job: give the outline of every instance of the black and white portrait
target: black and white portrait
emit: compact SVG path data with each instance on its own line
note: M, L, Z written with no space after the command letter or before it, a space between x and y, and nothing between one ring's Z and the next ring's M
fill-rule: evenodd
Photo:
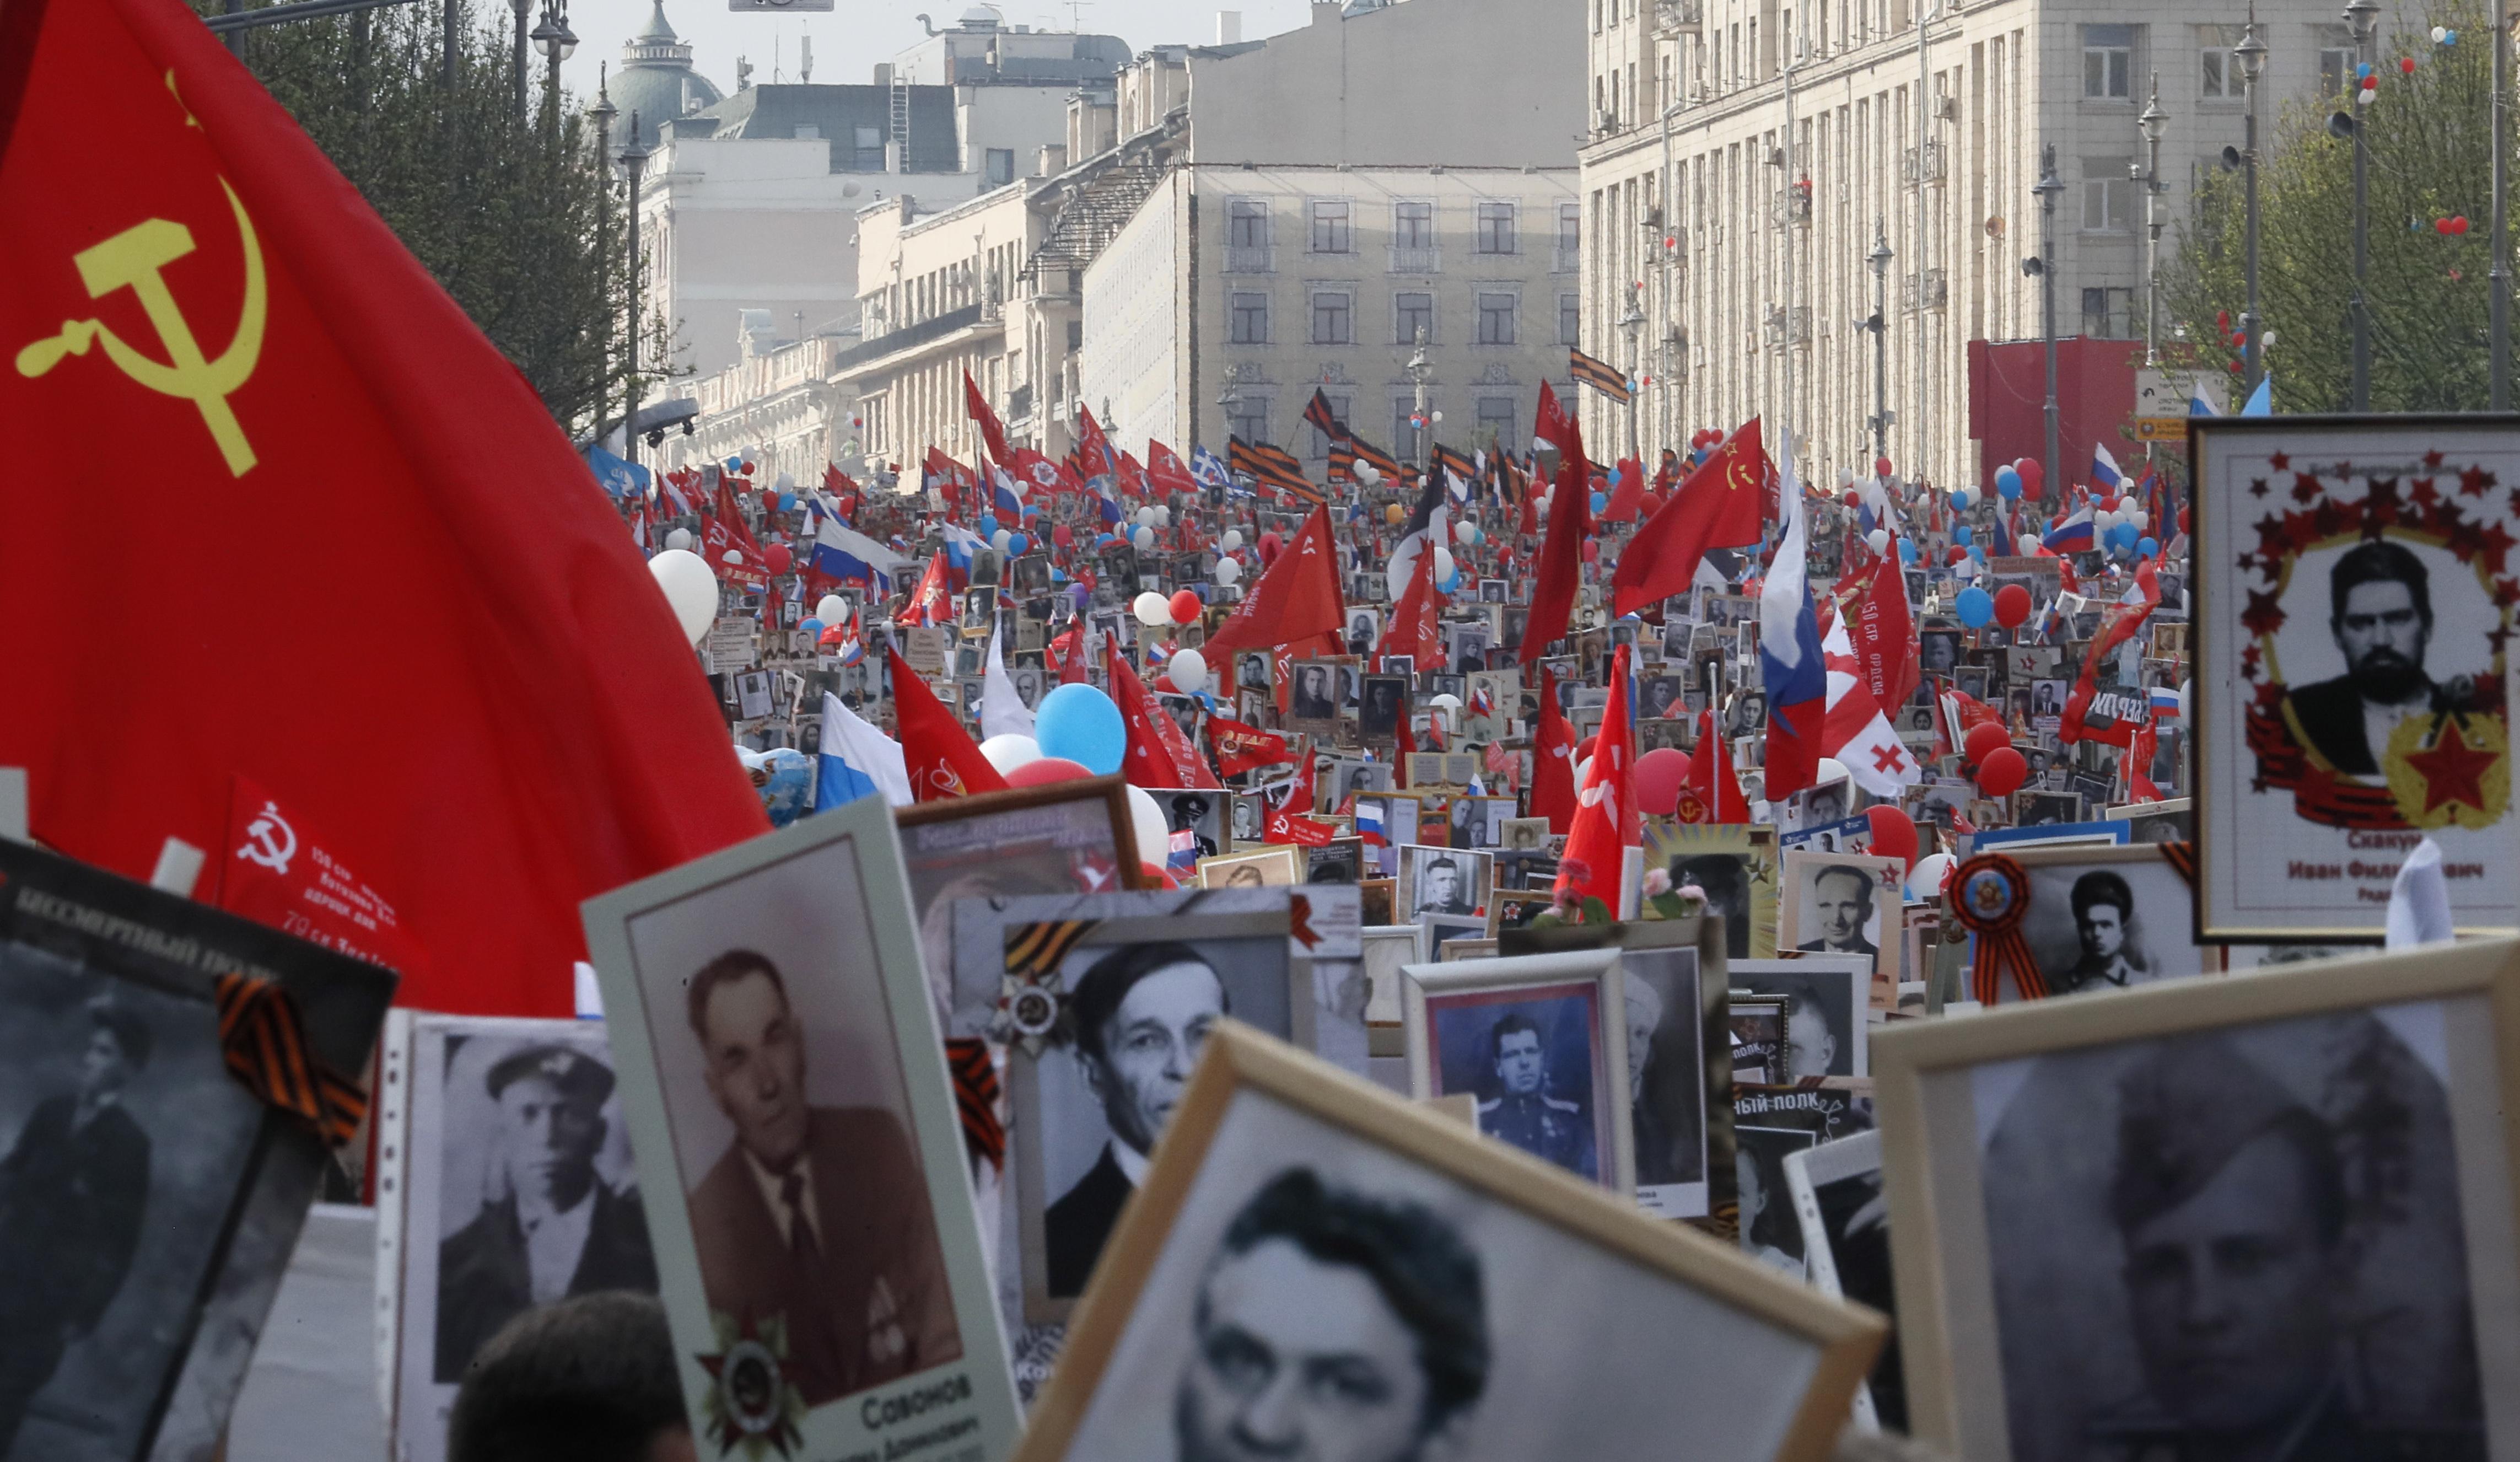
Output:
M1779 944L1811 953L1857 955L1871 960L1878 979L1895 980L1899 970L1903 892L1906 871L1904 859L1840 852L1788 852L1783 855L1786 884Z
M1927 629L1919 632L1919 659L1922 671L1927 675L1950 675L1959 667L1961 656L1962 633L1956 629Z
M1666 674L1640 678L1639 685L1642 704L1639 715L1646 719L1669 718L1684 714L1687 687L1685 676L1677 674Z
M1292 668L1293 683L1291 688L1288 713L1291 720L1327 722L1336 718L1338 711L1337 664L1321 661L1296 662Z
M1781 1085L1829 1076L1861 1076L1868 1074L1866 1045L1867 1019L1872 964L1860 956L1816 954L1790 960L1757 960L1732 963L1727 970L1731 989L1783 1000L1781 1071L1771 1070L1768 1083Z
M1395 740L1403 718L1409 714L1409 676L1396 674L1370 674L1364 677L1363 703L1359 719L1359 735L1368 741L1383 742Z
M2051 995L2125 987L2205 972L2208 952L2192 943L2190 889L2178 871L2149 845L2084 849L2027 849L2017 854L2030 880L2031 896L2020 929Z
M1803 1239L1782 1165L1786 1155L1816 1146L1817 1134L1804 1128L1764 1127L1736 1121L1733 1125L1739 1246L1758 1261L1799 1280L1805 1273Z
M1783 1166L1800 1219L1807 1268L1815 1288L1896 1317L1888 1212L1877 1131L1866 1131L1786 1155ZM1902 1433L1910 1428L1910 1414L1896 1330L1873 1365L1866 1392L1859 1399L1859 1421L1868 1413L1876 1425Z
M1774 831L1763 828L1688 825L1656 822L1645 830L1647 865L1664 867L1675 890L1694 887L1704 895L1708 914L1722 918L1729 960L1775 956L1778 901L1778 874Z
M1432 1095L1474 1094L1479 1130L1587 1180L1614 1183L1611 1104L1627 1101L1627 1092L1611 1087L1599 1026L1602 1015L1598 982L1587 981L1494 990L1425 993Z
M1627 1096L1632 1126L1637 1202L1647 1211L1666 1218L1695 1217L1708 1211L1705 1032L1699 953L1695 947L1647 947L1623 950L1621 960L1626 1028Z
M1019 699L1027 708L1036 708L1044 692L1046 671L1040 668L1018 667L1010 671L1013 687Z
M1165 816L1176 859L1183 850L1185 840L1196 857L1215 856L1222 850L1221 836L1225 815L1223 804L1227 792L1203 789L1153 789L1149 790Z
M1369 608L1351 607L1348 614L1347 650L1350 655L1363 656L1373 653L1377 645L1379 620L1375 611Z
M1166 692L1155 695L1159 710L1171 718L1187 744L1196 747L1201 714L1199 703L1192 696Z
M1468 917L1483 910L1491 885L1491 858L1486 851L1410 845L1399 847L1398 891L1402 915L1412 919L1427 914Z
M1265 692L1272 689L1272 655L1266 651L1239 652L1236 657L1236 684L1238 689Z

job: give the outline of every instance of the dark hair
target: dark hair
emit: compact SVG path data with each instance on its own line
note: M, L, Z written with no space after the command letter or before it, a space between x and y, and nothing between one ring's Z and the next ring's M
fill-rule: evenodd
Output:
M2429 594L2428 571L2417 558L2404 546L2388 540L2375 540L2362 544L2339 557L2331 569L2331 621L2341 622L2350 591L2365 582L2396 581L2408 586L2416 611L2428 631L2434 622Z
M1868 904L1871 900L1875 891L1873 876L1870 872L1855 865L1831 864L1822 866L1814 875L1811 887L1816 891L1822 880L1834 875L1843 875L1856 878Z
M1748 881L1746 868L1738 855L1723 853L1699 853L1672 859L1669 870L1676 884L1694 884L1706 892L1711 903L1736 903L1746 910L1748 899Z
M1187 943L1167 941L1122 946L1096 962L1077 982L1069 999L1078 1052L1101 1062L1107 1059L1102 1030L1134 986L1158 969L1184 963L1199 965L1217 979L1222 1008L1231 1013L1231 994L1207 958Z
M691 980L687 991L687 1015L691 1027L705 1050L707 1040L705 1019L707 1004L716 988L756 974L766 977L778 991L784 1005L788 1000L784 978L769 957L748 949L735 949L722 954L701 968Z
M1430 874L1438 869L1442 869L1454 872L1458 877L1461 871L1460 865L1448 856L1440 856L1427 863L1424 871Z
M2123 878L2107 870L2097 870L2081 876L2070 891L2069 900L2075 917L2079 922L2093 905L2105 903L2117 907L2122 921L2133 918L2134 900L2130 888Z
M448 1425L446 1462L645 1462L657 1437L686 1422L682 1390L664 1308L654 1297L617 1291L585 1295L527 1310L501 1328L467 1366Z
M1523 1032L1533 1033L1536 1041L1541 1039L1538 1026L1529 1016L1514 1012L1500 1019L1490 1032L1491 1062L1501 1059L1503 1040L1508 1035Z
M1328 1186L1309 1167L1291 1167L1279 1174L1250 1199L1233 1220L1223 1240L1223 1255L1239 1257L1272 1239L1287 1241L1319 1263L1361 1270L1416 1341L1417 1358L1427 1385L1419 1425L1423 1437L1481 1395L1490 1361L1481 1262L1451 1221L1418 1203L1374 1198ZM1203 1291L1199 1301L1202 1326L1207 1302Z
M106 997L99 997L88 1002L87 1010L91 1023L112 1035L126 1065L135 1071L147 1066L153 1052L154 1034L145 1017L136 1010Z

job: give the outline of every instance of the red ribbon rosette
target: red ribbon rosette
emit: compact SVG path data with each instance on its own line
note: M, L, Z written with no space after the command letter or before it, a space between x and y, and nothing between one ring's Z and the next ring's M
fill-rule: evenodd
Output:
M1951 886L1955 916L1976 937L1971 976L1973 997L1985 1006L1995 1004L2002 974L2008 968L2022 999L2042 999L2049 993L2019 927L2030 903L2031 888L2026 872L2015 860L1999 853L1985 853L1972 857L1956 869Z

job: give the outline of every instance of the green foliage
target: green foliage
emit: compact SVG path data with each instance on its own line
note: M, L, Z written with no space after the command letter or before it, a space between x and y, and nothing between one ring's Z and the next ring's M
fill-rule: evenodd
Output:
M506 5L487 5L476 26L458 11L453 86L447 84L443 37L448 0L424 1L338 18L284 23L244 32L243 59L405 244L527 380L562 425L584 423L605 400L617 412L626 392L620 346L628 291L621 256L623 192L595 155L594 128L571 99L549 95L540 53L527 52L531 117L518 116L512 67L512 13Z
M2378 100L2362 106L2344 96L2289 105L2261 136L2259 273L2262 314L2276 343L2265 355L2279 411L2343 411L2350 400L2353 227L2352 144L2329 133L2328 114L2341 109L2356 114L2369 142L2367 176L2372 410L2482 410L2488 403L2491 23L2473 4L2438 4L2413 24L2377 41ZM2180 229L2177 259L2162 268L2163 312L2181 326L2202 363L2224 367L2234 406L2243 398L2240 349L2227 343L2245 307L2245 198L2243 173L2234 169L2211 173L2200 185L2192 217ZM2471 222L2465 235L2443 236L2434 221L2463 215ZM2437 46L2428 35L2435 24L2458 31L2456 43ZM2404 56L2418 63L2410 75L2400 70Z

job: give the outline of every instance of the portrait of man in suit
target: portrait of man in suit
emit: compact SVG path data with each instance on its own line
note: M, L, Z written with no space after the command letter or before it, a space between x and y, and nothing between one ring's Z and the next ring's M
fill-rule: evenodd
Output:
M122 1103L125 1089L150 1060L154 1035L144 1016L101 997L87 1005L89 1028L75 1089L39 1100L0 1165L0 1455L8 1455L32 1401L54 1374L69 1345L93 1332L126 1281L148 1213L152 1166L151 1138Z
M963 1350L924 1175L901 1118L881 1108L809 1106L804 1036L780 970L762 954L735 949L702 966L688 985L687 1018L703 1055L708 1096L735 1128L736 1139L689 1195L690 1219L709 1306L739 1320L784 1317L788 1349L785 1372L810 1408L961 1357Z
M450 1140L488 1141L502 1192L439 1246L434 1375L440 1383L455 1384L485 1342L511 1319L533 1306L572 1296L618 1289L655 1294L657 1278L642 1206L634 1192L615 1193L595 1167L608 1128L603 1110L614 1087L614 1074L600 1061L566 1045L536 1040L492 1063L483 1083L489 1102L489 1132L448 1133Z
M2434 619L2427 570L2410 550L2384 538L2362 544L2339 557L2330 570L2330 633L2346 663L2346 674L2289 690L2290 714L2307 746L2342 774L2369 777L2379 775L2379 758L2401 722L2433 710L2436 685L2424 666Z
M1049 1295L1061 1300L1080 1295L1123 1206L1145 1177L1153 1145L1177 1105L1213 1026L1232 1011L1224 981L1206 958L1189 944L1165 941L1123 946L1100 957L1077 982L1068 1002L1075 1028L1075 1050L1086 1083L1099 1103L1109 1136L1097 1163L1044 1212L1044 1238Z
M1329 720L1337 715L1337 705L1334 700L1329 665L1308 662L1297 667L1295 684L1290 704L1290 717L1301 720Z
M1843 864L1822 866L1814 875L1807 893L1807 927L1818 930L1819 937L1800 943L1797 948L1809 952L1876 955L1876 946L1865 937L1865 930L1871 920L1875 893L1873 876L1864 868Z

